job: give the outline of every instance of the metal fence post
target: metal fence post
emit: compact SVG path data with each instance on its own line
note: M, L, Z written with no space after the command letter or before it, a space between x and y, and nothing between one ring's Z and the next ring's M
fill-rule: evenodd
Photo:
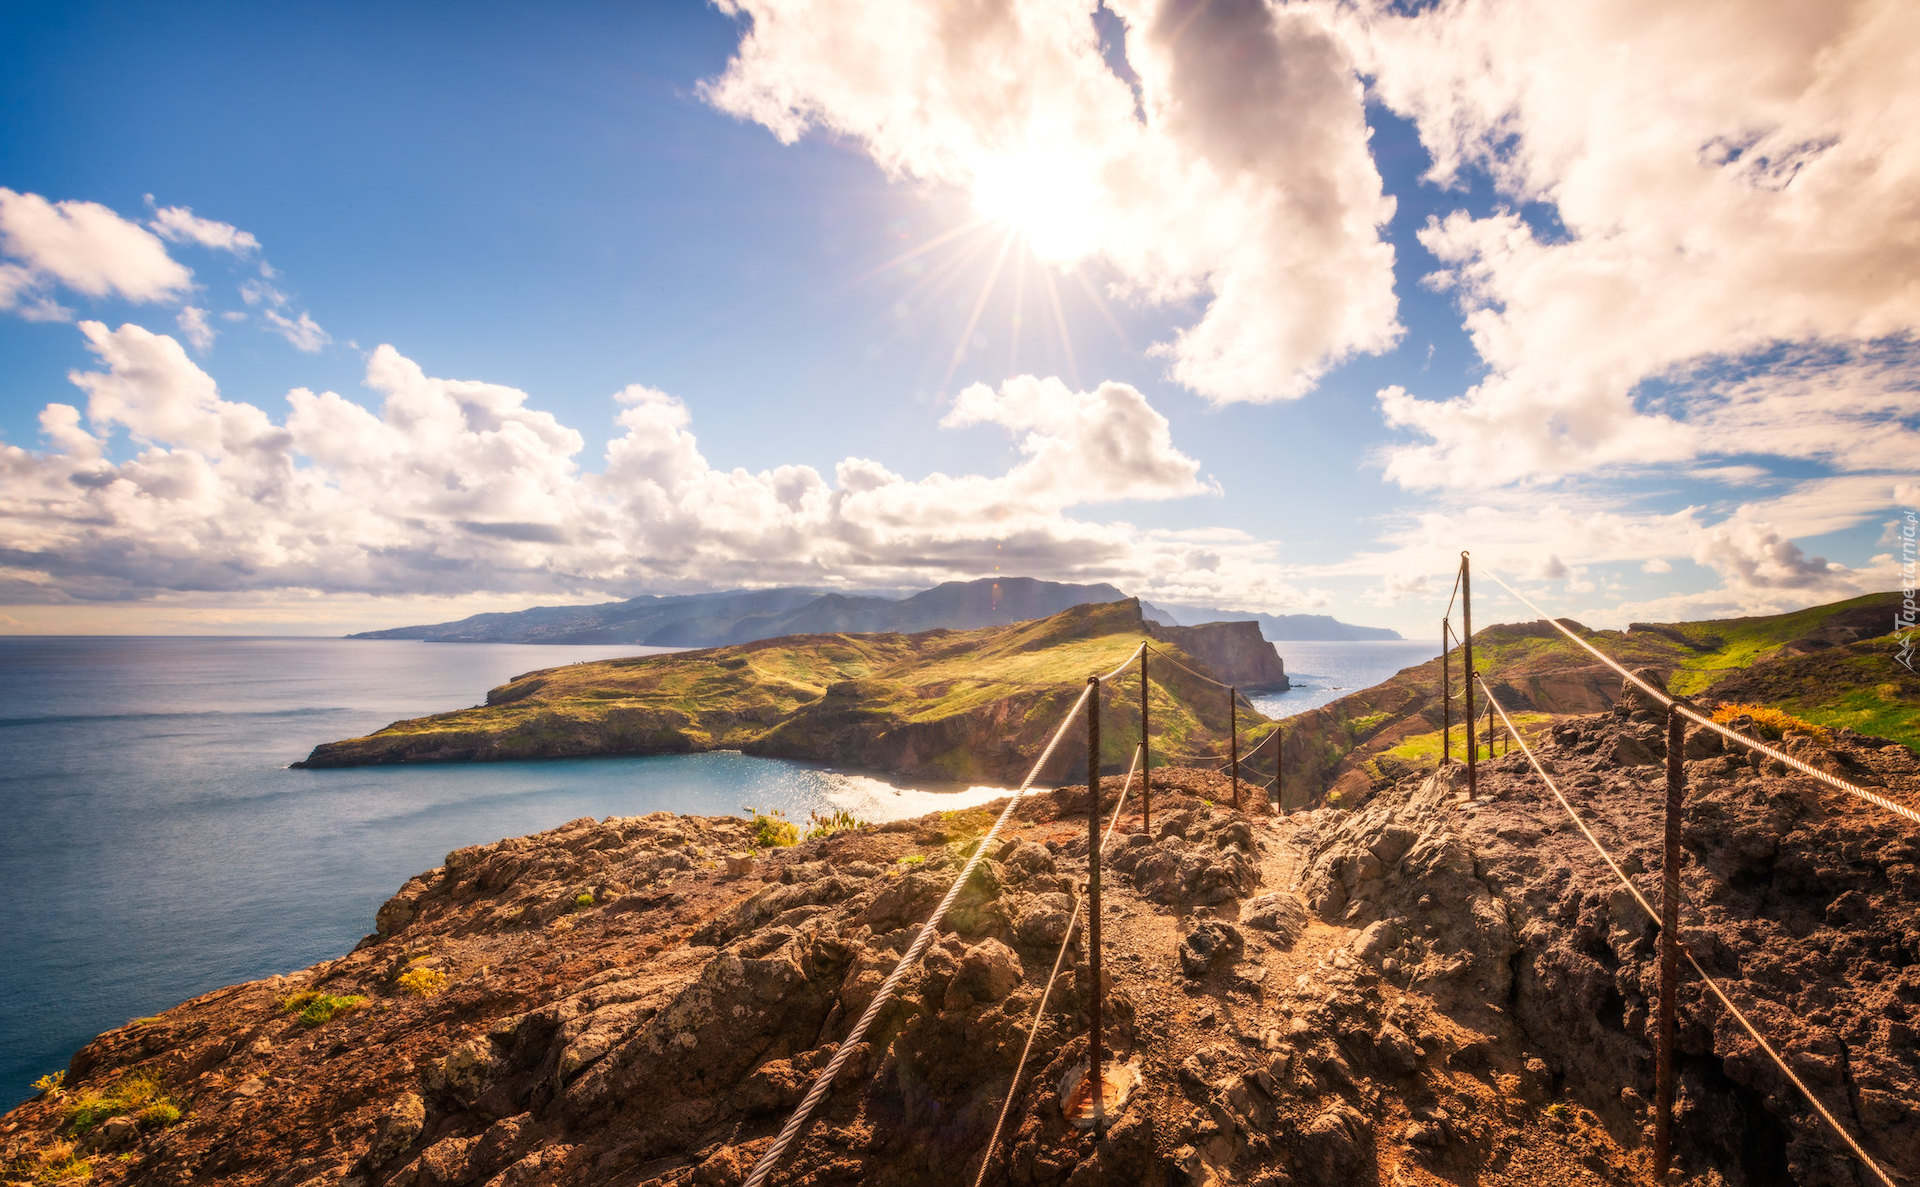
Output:
M1468 794L1470 798L1477 794L1476 748L1473 723L1473 682L1476 672L1474 667L1472 645L1470 567L1469 554L1462 550L1460 573L1463 619L1463 690Z
M1143 643L1140 655L1141 670L1140 677L1141 764L1142 788L1142 832L1151 835L1150 815L1151 809L1151 793L1148 690L1147 651Z
M1239 753L1237 731L1237 689L1229 686L1230 761L1233 805L1236 811L1241 809L1239 766Z
M1101 904L1100 895L1100 743L1099 676L1089 676L1087 773L1089 796L1088 910L1087 937L1089 949L1090 987L1089 1017L1090 1023L1090 1058L1088 1080L1096 1120L1103 1110L1104 1086L1102 1067Z
M1442 692L1443 746L1441 766L1446 766L1450 764L1451 701L1450 696L1450 620L1443 618L1442 647Z
M1677 994L1679 972L1678 903L1680 888L1681 832L1685 778L1684 767L1685 721L1677 704L1669 705L1666 764L1667 783L1660 949L1660 972L1656 1056L1654 1157L1657 1177L1664 1183L1672 1159L1672 1122L1677 1072L1675 1061Z

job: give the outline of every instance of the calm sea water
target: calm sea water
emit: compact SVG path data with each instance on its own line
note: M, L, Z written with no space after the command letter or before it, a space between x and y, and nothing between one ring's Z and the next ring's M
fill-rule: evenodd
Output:
M1252 705L1272 719L1301 713L1384 681L1404 669L1424 662L1438 655L1438 641L1321 642L1317 641L1278 642L1277 646L1292 685L1288 692L1251 697Z
M8 895L0 928L0 1109L26 1098L32 1078L65 1066L71 1053L96 1033L225 984L292 970L345 952L371 929L376 908L412 874L439 864L449 849L549 828L583 816L634 815L661 809L724 815L749 804L803 818L813 809L843 805L866 819L889 819L992 798L991 789L912 789L869 778L737 754L311 771L285 770L318 742L366 733L395 719L475 704L487 688L536 668L651 650L632 646L568 647L294 639L0 638L0 884Z

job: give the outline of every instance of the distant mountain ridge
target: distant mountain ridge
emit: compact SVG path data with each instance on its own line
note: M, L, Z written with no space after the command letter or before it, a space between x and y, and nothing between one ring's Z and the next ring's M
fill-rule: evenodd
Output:
M831 592L805 586L668 596L645 595L619 602L582 606L537 607L522 611L481 614L454 622L363 632L348 636L357 639L566 644L624 644L690 647L724 646L790 635L835 633L916 632L941 628L968 630L1048 617L1075 606L1123 601L1128 595L1110 584L1076 584L1014 577L947 582L905 597ZM1267 625L1297 619L1320 620L1356 634L1293 635L1300 638L1398 638L1397 633L1339 623L1324 616L1270 616L1208 611L1175 613L1143 603L1143 614L1166 625L1192 626L1207 621L1260 621L1266 639L1279 638Z

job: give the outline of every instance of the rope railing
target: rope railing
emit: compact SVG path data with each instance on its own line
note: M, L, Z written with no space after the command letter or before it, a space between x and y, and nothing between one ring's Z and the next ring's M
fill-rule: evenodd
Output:
M1020 801L1049 762L1072 722L1080 715L1098 686L1120 675L1145 654L1147 644L1143 641L1125 661L1108 673L1088 681L1051 736L1048 743L994 823L979 840L950 887L895 968L882 983L869 1004L767 1150L757 1160L742 1187L760 1187L833 1084L837 1074L907 974L917 964L951 906Z
M1716 980L1707 973L1688 946L1675 940L1678 949L1711 992L1865 1166L1887 1187L1896 1187L1892 1180L1818 1099L1732 1000ZM1626 874L1613 856L1594 834L1555 783L1508 715L1476 672L1474 677L1510 734L1565 812L1612 873L1657 927L1662 923L1661 915Z
M1733 730L1705 715L1630 671L1548 614L1497 574L1487 570L1490 576L1510 594L1574 642L1664 707L1669 707L1687 719L1749 749L1762 754L1821 782L1899 816L1911 823L1920 825L1920 811L1819 769L1800 759Z
M1043 992L1034 1009L1026 1040L993 1131L983 1154L981 1164L975 1180L975 1187L982 1187L1014 1101L1055 983L1062 968L1084 905L1084 897L1076 890L1068 924ZM1099 849L1103 853L1117 825L1145 748L1142 743L1135 746L1134 757L1106 829L1102 835Z

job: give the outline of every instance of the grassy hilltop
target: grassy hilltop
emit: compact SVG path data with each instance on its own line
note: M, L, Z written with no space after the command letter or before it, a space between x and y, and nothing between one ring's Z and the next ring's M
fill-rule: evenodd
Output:
M1562 619L1597 648L1630 669L1652 668L1662 673L1671 692L1709 702L1746 702L1776 707L1821 727L1844 727L1920 749L1920 679L1895 662L1891 633L1900 595L1886 592L1779 615L1661 624L1634 623L1625 631L1594 631ZM1288 720L1286 724L1286 774L1292 805L1337 789L1346 800L1436 762L1441 749L1440 662L1437 657L1377 685ZM1490 626L1474 634L1475 663L1510 715L1528 733L1542 731L1555 716L1597 712L1610 707L1619 693L1620 678L1543 621ZM1453 661L1453 754L1464 756L1459 705L1461 661L1456 651ZM1485 701L1476 689L1474 698L1483 738Z
M481 707L397 722L372 735L318 746L303 766L325 767L396 763L675 753L728 749L927 777L1002 780L1022 776L1089 676L1120 665L1148 635L1137 599L1076 607L1045 619L968 631L802 635L682 653L585 663L529 673L492 690ZM1178 752L1225 752L1226 696L1170 665L1156 664L1150 691L1155 747ZM1106 692L1102 755L1109 764L1124 764L1138 737L1137 676L1131 675ZM1242 745L1250 745L1272 727L1242 705ZM1057 772L1084 763L1084 740L1061 748ZM1201 662L1164 642L1155 645L1202 672Z

